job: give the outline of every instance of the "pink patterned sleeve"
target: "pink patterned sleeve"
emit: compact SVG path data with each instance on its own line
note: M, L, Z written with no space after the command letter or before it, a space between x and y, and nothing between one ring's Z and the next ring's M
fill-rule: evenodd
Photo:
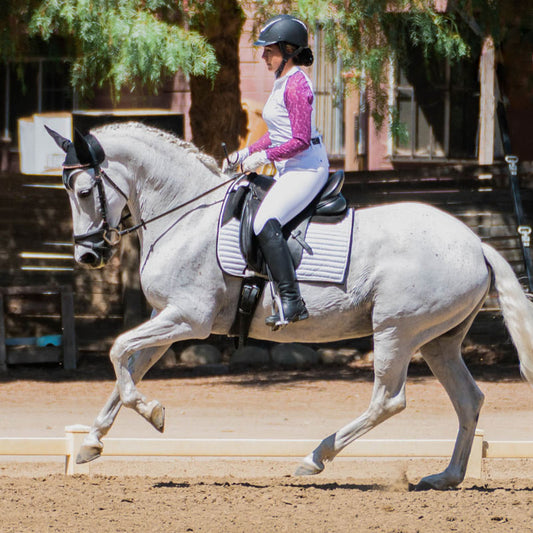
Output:
M260 151L265 150L269 147L271 143L269 133L267 132L259 139L255 142L249 146L249 153L252 154Z
M295 156L309 147L311 140L311 120L313 97L312 91L303 73L300 72L290 77L286 85L284 97L286 107L288 111L292 132L292 138L288 141L278 146L266 149L266 153L269 160L274 161L285 160Z

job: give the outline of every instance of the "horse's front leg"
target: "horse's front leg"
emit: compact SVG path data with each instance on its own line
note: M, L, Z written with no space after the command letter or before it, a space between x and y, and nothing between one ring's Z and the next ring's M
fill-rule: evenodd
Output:
M137 411L159 431L163 431L164 425L164 407L156 400L148 401L137 389L128 365L129 358L135 352L149 347L166 346L174 342L194 338L205 338L210 332L209 312L201 312L202 320L196 321L189 315L185 318L178 308L169 306L162 311L155 317L118 337L111 348L110 357L117 379L117 386L122 404ZM191 309L198 309L198 301L195 305L191 303Z
M102 438L107 434L115 420L122 405L117 384L104 406L96 418L78 453L76 460L78 464L86 463L98 458L102 454L103 448ZM150 368L155 364L166 351L170 345L164 345L145 349L134 355L130 360L130 372L135 383L139 382Z

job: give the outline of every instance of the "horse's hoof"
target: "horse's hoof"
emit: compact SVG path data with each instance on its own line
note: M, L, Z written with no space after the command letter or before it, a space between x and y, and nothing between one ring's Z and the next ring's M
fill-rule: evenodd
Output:
M76 464L82 464L90 462L100 457L102 453L102 448L97 446L90 446L82 445L80 448L76 458Z
M432 486L428 483L423 480L421 480L418 484L414 485L415 484L409 484L409 490L412 491L422 491L433 490L434 487Z
M165 410L163 406L157 401L156 404L152 410L149 421L154 427L158 431L162 433L164 432L165 414Z
M294 474L296 476L315 475L321 473L324 469L324 464L321 462L314 462L311 458L307 457L302 460L302 462L296 470Z
M418 484L409 486L409 489L415 491L440 490L447 490L455 488L459 483L459 481L452 480L448 477L446 477L441 474L435 474L437 475L432 475L422 478Z

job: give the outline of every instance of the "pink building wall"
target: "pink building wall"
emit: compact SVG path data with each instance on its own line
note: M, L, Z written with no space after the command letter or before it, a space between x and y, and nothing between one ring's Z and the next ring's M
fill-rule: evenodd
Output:
M388 146L389 142L389 132L386 124L378 131L372 118L370 118L368 128L367 162L367 168L364 170L389 170L394 168L390 159Z
M272 74L268 72L261 57L262 53L262 48L253 46L252 33L252 22L249 18L244 26L240 41L240 83L242 100L256 102L262 106L266 102L271 90L274 78Z

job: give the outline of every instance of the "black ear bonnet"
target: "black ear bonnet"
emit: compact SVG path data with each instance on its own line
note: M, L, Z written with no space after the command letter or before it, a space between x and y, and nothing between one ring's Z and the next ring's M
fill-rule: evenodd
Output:
M56 143L66 154L63 164L63 182L66 188L70 188L70 170L85 168L98 168L105 159L105 153L99 141L91 134L83 135L79 130L75 129L74 142L73 142L46 126L44 127Z
M98 167L105 160L105 153L99 141L91 134L83 135L79 130L75 129L74 143L45 125L47 131L61 149L67 154L62 166L66 169L89 167L94 168Z
M74 144L73 142L74 150L74 157L70 154L74 162L69 164L76 164L83 166L87 166L94 168L100 165L105 160L105 153L102 147L96 138L92 134L82 135L79 130L75 129ZM65 168L67 165L67 160L69 157L69 153L67 149L67 157L64 164ZM76 160L74 161L75 156Z

